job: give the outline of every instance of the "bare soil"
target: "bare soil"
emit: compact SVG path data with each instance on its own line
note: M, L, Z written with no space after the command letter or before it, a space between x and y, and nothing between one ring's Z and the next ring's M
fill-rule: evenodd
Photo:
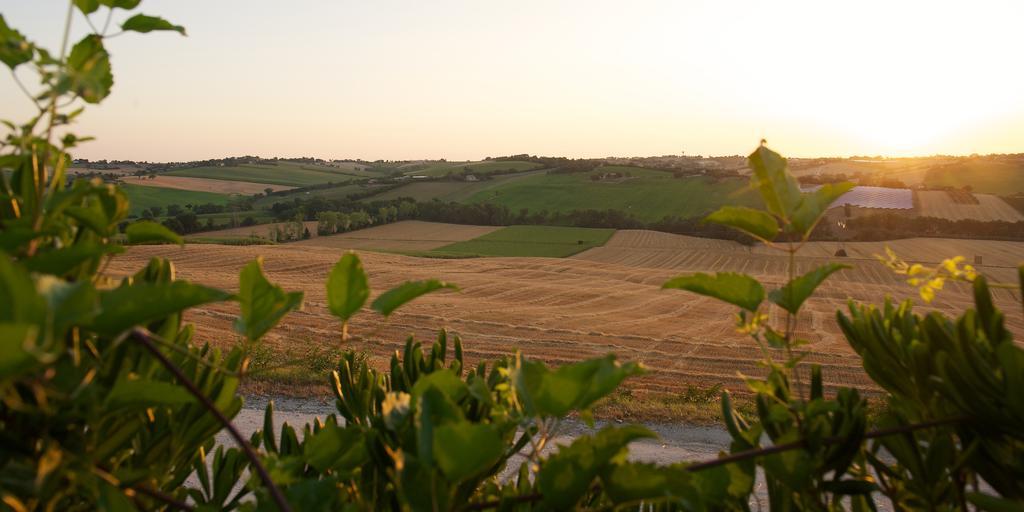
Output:
M217 193L251 195L264 192L268 188L277 191L290 190L296 187L239 181L164 175L159 175L154 178L126 176L121 179L126 183L137 185L186 190L212 192Z

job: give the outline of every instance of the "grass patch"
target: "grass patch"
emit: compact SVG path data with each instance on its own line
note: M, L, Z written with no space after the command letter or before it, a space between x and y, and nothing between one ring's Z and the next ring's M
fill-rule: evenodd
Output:
M533 162L517 161L481 161L479 162L448 162L432 164L424 168L414 170L406 171L405 174L410 175L419 175L435 177L439 177L444 176L450 173L461 174L464 170L469 169L474 173L479 174L490 174L490 173L510 170L521 171L526 171L539 168L541 165Z
M748 179L714 180L706 177L674 178L670 173L630 167L607 166L588 173L566 174L537 174L479 191L467 198L466 202L484 202L504 205L514 212L525 208L532 212L547 210L562 212L591 209L603 210L612 209L628 213L642 221L653 222L670 215L686 218L702 216L725 204L757 206L759 201L756 195L747 189ZM611 172L630 173L630 177L594 181L591 177Z
M126 194L130 202L130 214L139 215L144 210L154 206L166 207L171 204L177 204L183 207L187 204L197 205L211 203L225 206L229 201L230 195L199 191L194 191L126 184L118 185Z
M458 242L439 248L433 252L444 254L463 254L487 256L554 257L566 257L603 244L614 234L615 229L582 228L549 226L510 226L468 241Z
M925 176L925 184L932 187L943 187L947 186L958 188L968 185L976 192L987 193L999 195L1012 195L1016 193L1024 193L1024 166L1007 163L977 159L972 159L930 169Z
M268 165L248 164L233 166L208 166L174 170L166 173L167 175L206 178L299 187L322 184L330 182L341 182L357 178L376 176L381 176L370 172L284 162L280 162L276 165Z
M409 197L419 201L430 201L436 199L447 202L456 202L463 201L479 193L531 176L540 174L544 171L525 171L520 173L495 176L491 179L476 182L454 181L413 181L399 187L387 190L364 200L365 201L396 199L400 197Z
M668 423L685 423L707 425L721 424L721 385L706 387L689 385L682 393L670 393L636 390L623 386L597 403L593 410L595 417L609 420ZM735 407L743 414L756 414L753 401L749 397L733 395L732 399Z
M316 197L332 200L342 200L353 194L362 193L372 189L381 187L383 185L366 185L346 184L341 186L305 191L294 191L262 197L254 202L254 206L258 208L269 208L276 203L291 203L295 198L308 199Z
M325 346L308 339L303 346L307 347L301 352L293 349L277 350L266 344L256 344L249 353L249 364L247 368L247 379L257 384L256 388L269 386L276 393L283 391L287 395L290 388L315 387L325 385L329 380L330 372L338 368L339 362L346 351L338 346ZM370 355L364 351L356 351L356 360L366 362Z

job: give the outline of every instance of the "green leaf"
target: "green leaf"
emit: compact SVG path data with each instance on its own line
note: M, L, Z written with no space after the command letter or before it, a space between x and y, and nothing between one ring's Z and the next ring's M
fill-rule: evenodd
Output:
M546 368L543 363L522 358L513 373L512 379L528 413L546 417L562 417L574 410L581 411L585 410L598 400L611 392L627 377L641 373L643 368L634 363L619 364L612 353L604 357L564 365L553 371Z
M762 144L748 158L748 162L753 172L751 179L752 186L759 191L763 201L770 212L783 219L789 220L802 199L797 181L788 171L786 161L783 157Z
M117 381L105 399L105 406L112 409L124 407L143 408L157 406L175 406L189 403L195 400L188 390L181 386L167 382L139 379L123 379Z
M688 276L682 276L671 279L662 286L663 289L681 289L718 299L740 307L749 311L756 311L765 297L765 293L761 284L754 278L744 274L719 272L713 275L698 273Z
M1 323L0 328L0 379L9 379L34 368L40 361L32 354L31 349L37 337L38 331L36 325L24 324Z
M447 424L465 422L464 415L457 405L453 402L437 388L431 387L425 390L415 405L415 411L414 422L416 430L416 441L417 455L421 463L431 466L435 463L433 451L433 441L437 427Z
M831 263L822 266L787 283L783 288L771 291L768 295L769 300L790 313L796 314L806 300L827 277L838 270L851 268L850 265Z
M537 477L537 488L543 496L543 503L548 510L571 510L590 488L593 481L606 467L624 457L627 445L636 439L657 437L649 430L637 424L620 428L606 427L592 436L588 435L580 436L568 446L560 447L558 451L543 461Z
M0 251L18 252L19 249L26 246L31 240L45 236L45 233L34 229L30 226L13 226L9 222L0 233Z
M306 461L315 468L322 472L332 469L344 471L352 471L369 461L369 455L362 432L355 428L342 428L333 423L327 423L320 431L305 439L303 449Z
M109 235L113 224L106 216L102 209L97 203L89 207L70 206L66 208L65 213L70 217L76 220L81 224L98 234L102 236Z
M976 492L969 492L966 496L968 500L980 510L988 512L1019 512L1024 509L1024 501L1017 501Z
M363 306L369 295L369 290L367 276L357 255L350 251L342 257L333 268L329 275L326 287L327 291L328 307L332 314L341 319L343 323L348 321Z
M177 281L167 284L137 283L102 292L100 296L101 312L93 321L91 327L98 332L108 334L116 334L135 326L142 326L192 307L207 303L224 301L230 299L231 295L223 291L194 284L184 281Z
M141 0L98 0L100 4L112 8L119 8L129 10L136 8L140 4Z
M452 371L448 369L442 369L426 375L418 379L411 390L411 399L415 401L426 392L427 389L436 389L453 402L458 403L469 393L468 385Z
M814 191L802 194L800 203L790 219L792 232L799 233L806 238L828 208L841 196L854 187L853 183L846 182L824 184Z
M0 322L7 323L22 323L42 325L49 313L46 302L37 292L36 287L27 269L13 261L8 255L0 252L0 305Z
M73 2L79 9L82 13L87 15L92 13L99 9L100 4L99 0L73 0Z
M90 281L84 280L72 282L52 276L40 276L36 281L37 290L40 296L44 297L51 313L52 324L51 333L56 337L63 337L67 329L75 325L86 324L99 312L98 293Z
M30 61L33 55L33 47L20 32L8 26L6 21L2 15L0 15L0 61L12 70L21 64Z
M467 422L459 422L439 426L434 430L433 443L433 458L450 482L460 482L483 472L496 464L504 452L505 444L497 428L489 424L475 424Z
M684 469L679 466L658 466L647 463L622 463L608 466L601 474L602 487L609 498L616 504L645 501L655 502L665 498L681 500L684 505L683 510L698 510L699 496L691 482L692 476Z
M164 226L152 221L141 221L130 224L126 227L125 232L130 243L161 242L168 242L180 245L184 245L184 240L180 236Z
M441 289L450 289L459 290L456 285L433 279L428 280L416 281L409 281L402 284L383 293L372 303L371 308L385 316L390 315L393 311L412 300L425 294Z
M103 245L90 241L85 241L62 248L40 253L33 257L23 261L26 267L34 272L56 275L64 275L82 263L107 254L116 254L124 251L123 247L115 245Z
M162 18L142 14L138 14L125 21L122 25L122 29L126 31L133 31L143 33L147 33L151 31L176 31L183 35L187 35L183 26L175 25Z
M708 216L705 220L733 228L766 242L772 241L777 235L779 231L778 221L772 215L764 211L746 207L725 206Z
M100 495L97 505L97 509L109 512L137 512L137 508L121 490L113 485L105 481L100 481Z
M103 46L102 37L93 34L85 37L73 47L67 59L67 74L59 84L58 90L64 92L73 92L79 96L88 103L97 104L109 95L113 82L113 77L108 53Z
M288 313L302 306L304 292L293 292L287 293L280 287L269 282L263 273L262 258L258 258L246 265L240 273L240 287L238 295L241 313L235 324L235 330L252 342L260 338L273 327Z

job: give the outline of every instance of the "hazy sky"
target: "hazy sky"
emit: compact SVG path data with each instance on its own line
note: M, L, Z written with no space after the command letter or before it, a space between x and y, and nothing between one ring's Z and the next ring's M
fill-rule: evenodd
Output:
M87 109L77 131L98 137L76 154L92 159L186 160L244 154L378 159L450 158L465 159L519 153L582 157L678 154L746 154L764 136L773 147L791 156L1024 152L1024 68L1019 61L1024 44L1024 2L806 1L560 1L144 0L140 10L187 26L188 38L171 33L129 34L109 40L115 75L114 92L101 106ZM9 22L39 42L56 48L67 3L55 0L0 0L0 10ZM0 80L0 117L21 120L28 112L28 103L9 77ZM72 21L79 36L88 27L80 14Z

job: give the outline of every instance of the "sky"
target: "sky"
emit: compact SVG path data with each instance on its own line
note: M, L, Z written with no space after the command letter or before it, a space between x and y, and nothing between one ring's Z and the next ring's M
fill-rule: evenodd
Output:
M76 150L78 158L183 161L239 155L336 158L468 160L519 153L576 157L747 154L762 138L788 156L913 155L1024 152L1024 67L1018 62L1024 43L1024 1L718 1L384 0L143 0L139 10L187 27L187 38L174 33L126 34L108 40L116 80L111 97L85 111L75 131L98 138ZM57 48L68 3L56 0L0 0L0 10L7 22L44 46ZM0 118L20 120L31 114L30 104L9 76L0 79ZM89 24L77 13L71 25L76 38L86 34ZM93 14L93 23L102 27L106 15ZM36 80L30 73L18 72L27 85ZM115 13L112 27L127 16Z

